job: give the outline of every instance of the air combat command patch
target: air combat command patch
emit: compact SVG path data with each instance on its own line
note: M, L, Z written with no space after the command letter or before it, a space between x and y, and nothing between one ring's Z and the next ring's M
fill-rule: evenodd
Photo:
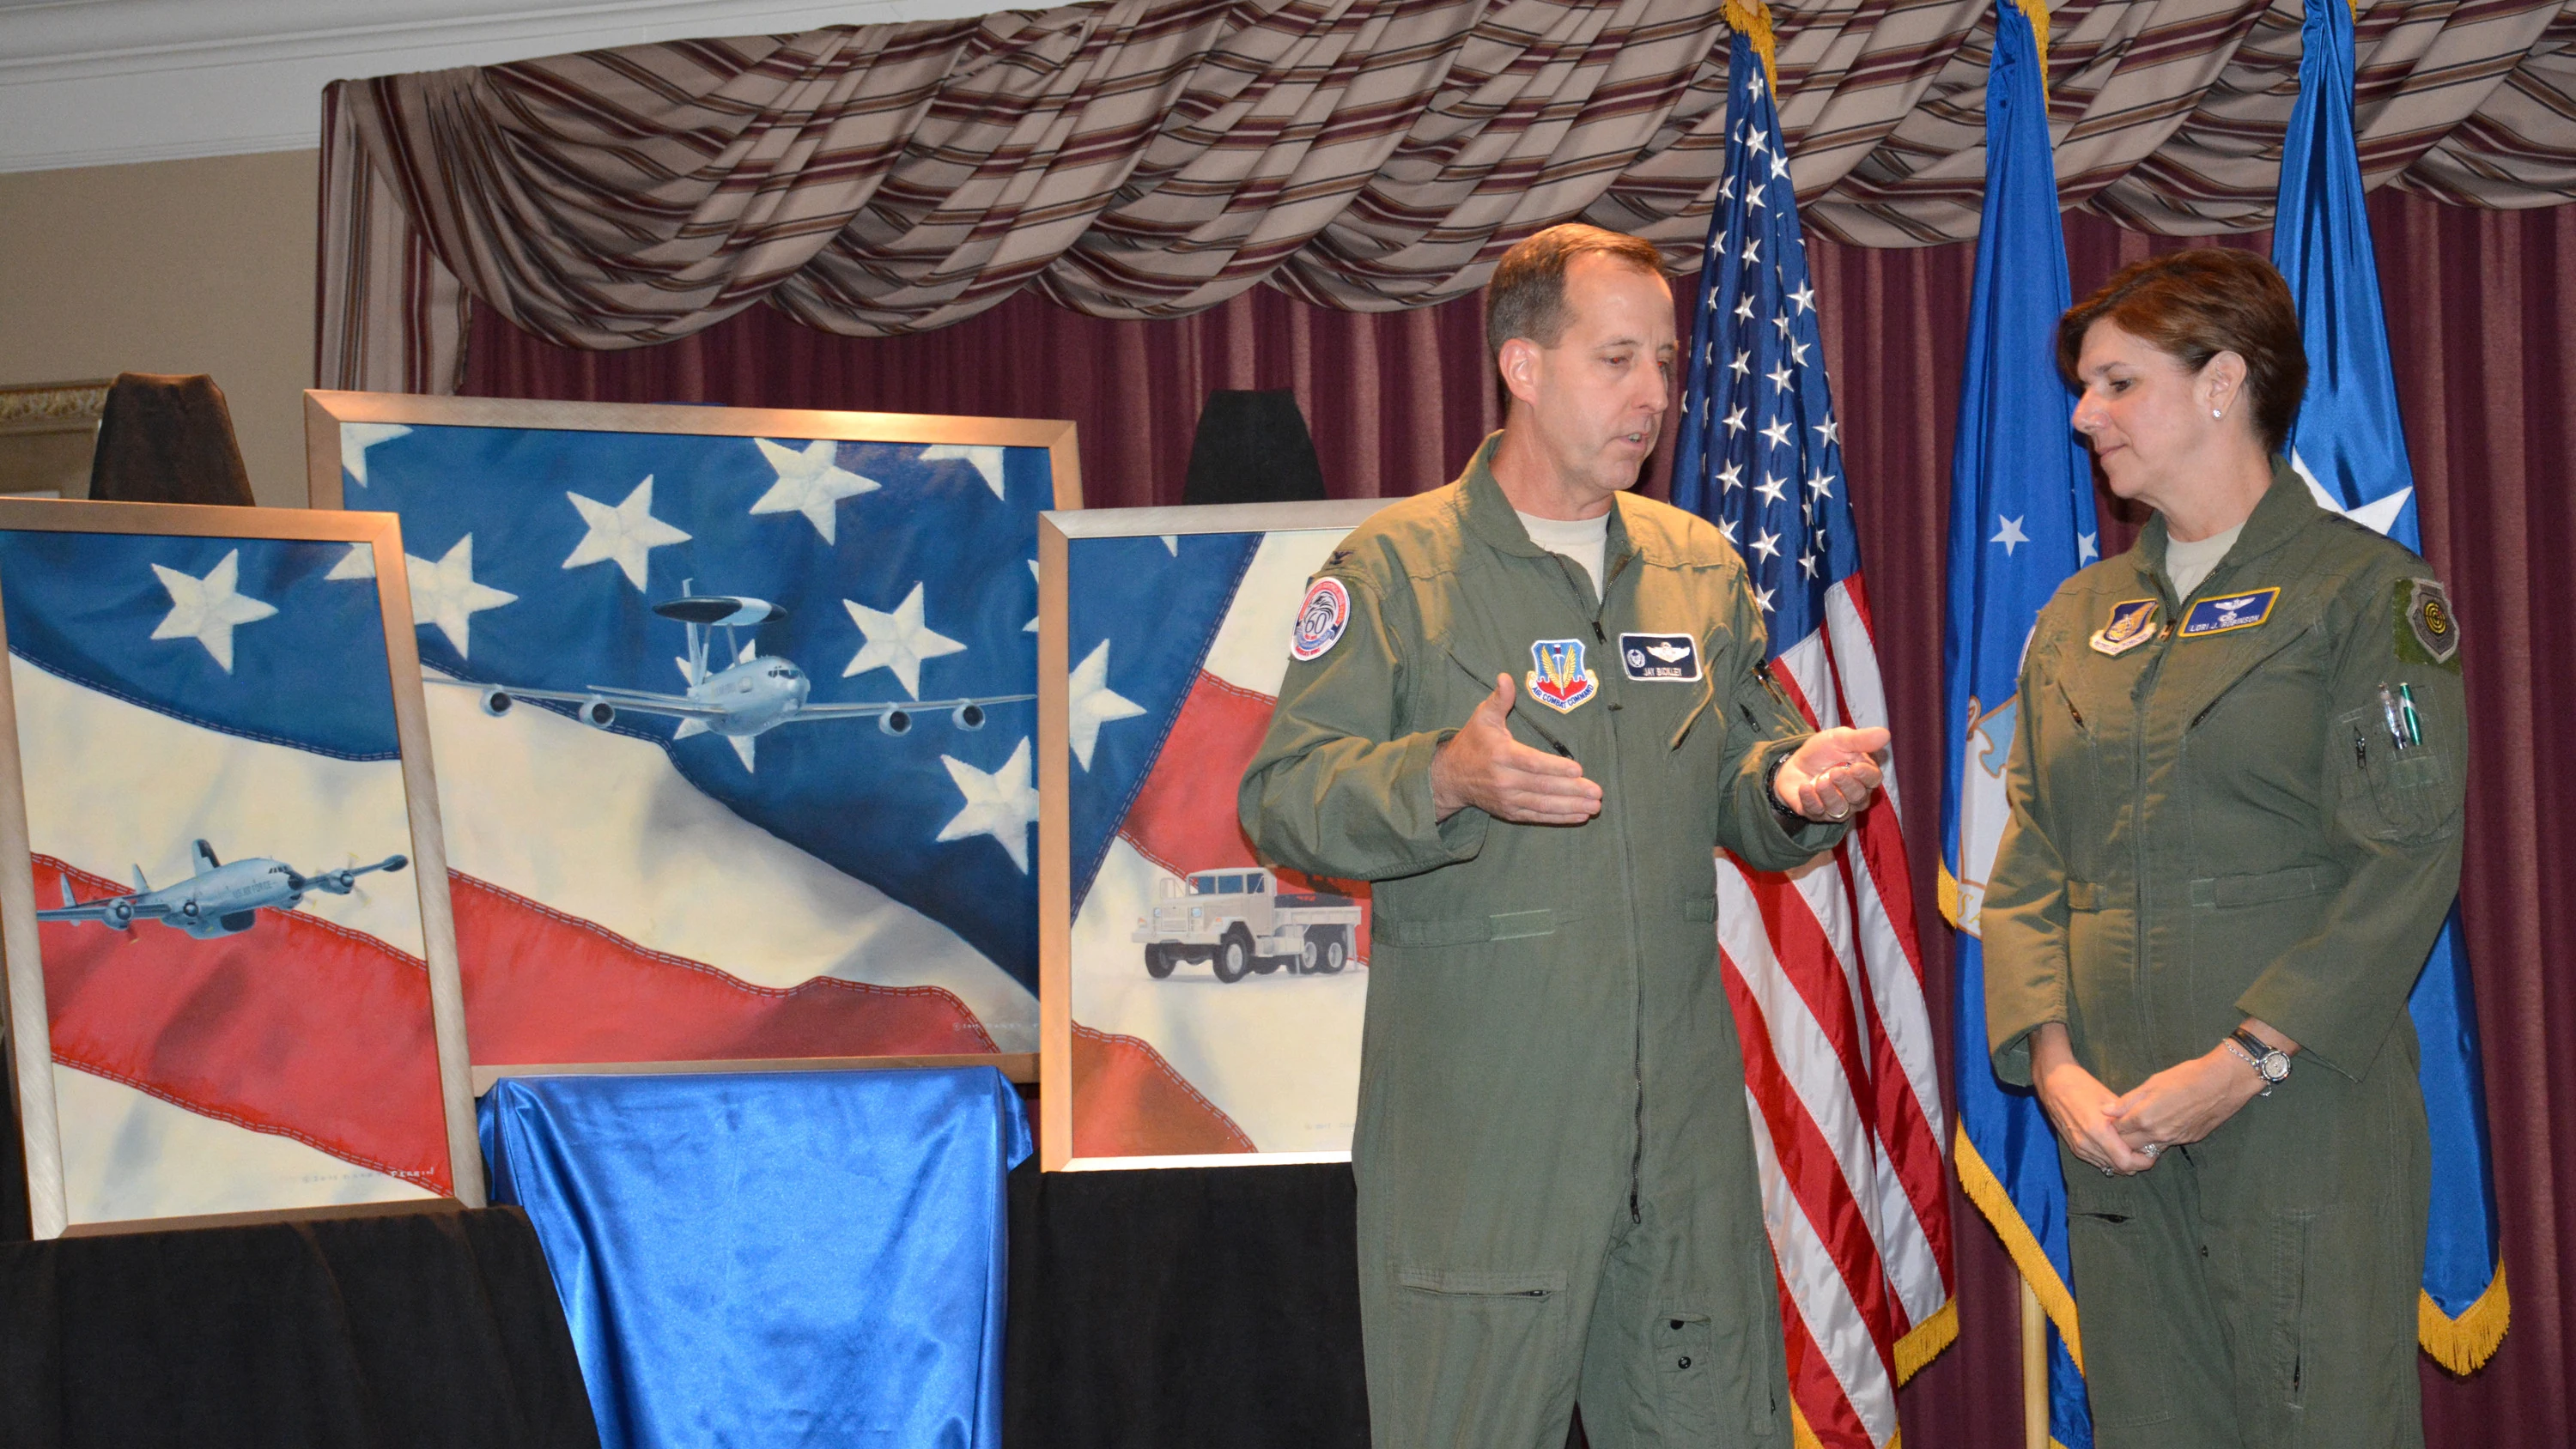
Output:
M1537 640L1530 646L1535 667L1527 677L1527 688L1533 697L1561 713L1567 713L1589 700L1598 692L1598 677L1585 666L1585 648L1579 639Z
M2435 579L2415 578L2397 580L2393 590L2396 616L2396 653L2401 660L2458 669L2458 625L2442 584Z

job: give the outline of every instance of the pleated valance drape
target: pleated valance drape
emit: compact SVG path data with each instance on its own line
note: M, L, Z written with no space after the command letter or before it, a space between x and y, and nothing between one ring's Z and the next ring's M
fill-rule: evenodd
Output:
M450 392L459 370L467 296L553 342L603 350L668 342L764 300L810 326L847 335L893 335L962 321L1025 286L1094 317L1163 317L1203 310L1261 281L1307 301L1361 312L1432 305L1478 288L1503 249L1538 228L1574 217L1652 237L1686 268L1704 234L1723 156L1728 21L1709 0L1114 0L971 19L637 46L520 63L336 83L326 95L317 375L323 385ZM2264 225L2297 79L2298 0L2071 0L2053 12L2049 66L2062 198L2137 229L2178 234ZM1912 245L1972 236L1983 179L1982 110L1992 0L1817 0L1772 9L1788 161L1810 227L1865 246ZM2576 198L2576 0L2382 0L2360 14L2357 126L2367 177L2452 202L2515 208Z

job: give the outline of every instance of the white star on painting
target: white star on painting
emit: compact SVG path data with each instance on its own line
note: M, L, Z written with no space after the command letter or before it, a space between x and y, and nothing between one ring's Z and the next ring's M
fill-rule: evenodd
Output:
M1040 568L1038 559L1026 560L1034 584L1040 582ZM1023 632L1035 633L1040 631L1040 617L1033 617L1024 625Z
M233 628L278 614L275 606L238 593L239 549L229 552L203 579L157 564L151 565L174 605L150 637L156 640L187 638L198 641L228 675L233 666Z
M1781 502L1788 479L1765 474L1763 483L1754 490L1756 494L1771 503Z
M517 595L478 583L473 577L473 536L468 532L436 563L407 554L406 565L414 622L419 627L437 626L460 656L469 656L470 620L473 614L514 602Z
M1089 769L1102 723L1134 717L1144 714L1143 707L1111 691L1106 680L1110 642L1105 640L1072 671L1068 686L1069 739L1074 756L1085 770Z
M1031 781L1031 745L1025 737L1001 768L988 774L945 754L940 758L964 799L964 808L942 828L936 838L940 843L988 834L1004 848L1024 875L1028 869L1028 831L1038 813L1039 796Z
M917 460L924 463L953 460L966 461L976 469L997 499L1004 499L1004 447L996 445L937 444L926 447Z
M1763 557L1766 561L1777 556L1779 552L1778 545L1779 533L1767 531L1755 539L1751 547L1754 552Z
M1177 554L1178 534L1167 534L1157 536L1166 548L1169 555L1176 558Z
M604 561L614 561L638 591L645 589L650 549L689 540L693 536L651 515L653 479L649 474L622 502L614 507L570 491L565 496L582 515L588 531L560 567L569 570Z
M1773 447L1783 446L1787 444L1791 426L1785 419L1775 419L1773 423L1760 430L1761 434L1766 438Z
M2017 545L2031 541L2022 529L2022 517L2006 518L1999 514L1999 533L1988 541L2005 545L2009 559Z
M367 450L375 444L406 436L412 431L408 426L380 423L343 423L341 431L341 459L344 470L356 484L364 488L369 482Z
M2079 565L2098 560L2099 552L2096 533L2086 533L2078 535Z
M376 578L372 544L368 542L357 542L349 545L348 551L325 576L326 581L361 580Z
M776 482L748 510L752 514L800 513L811 523L827 546L836 544L836 507L840 500L880 489L880 483L836 466L836 441L828 439L815 440L800 449L766 439L752 440L776 474Z
M923 621L923 584L919 583L892 613L874 611L845 598L845 607L866 641L842 672L845 678L880 667L890 669L911 697L918 700L921 663L929 659L962 652L966 645L930 630Z

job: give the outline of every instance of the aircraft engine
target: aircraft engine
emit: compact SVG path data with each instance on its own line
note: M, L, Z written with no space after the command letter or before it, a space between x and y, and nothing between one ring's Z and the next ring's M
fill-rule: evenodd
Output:
M879 717L878 721L881 731L888 735L898 736L906 733L911 728L912 720L908 713L899 709L889 711Z
M492 717L500 717L509 711L514 702L507 692L498 688L488 688L481 692L479 702L483 712Z
M109 902L105 907L105 923L115 929L123 929L131 925L134 918L134 908L130 899L120 898Z
M578 715L583 722L598 728L605 729L612 725L617 716L615 708L605 700L591 697L580 705Z
M979 705L968 703L959 705L952 713L952 722L957 729L970 731L981 729L986 722L986 713Z

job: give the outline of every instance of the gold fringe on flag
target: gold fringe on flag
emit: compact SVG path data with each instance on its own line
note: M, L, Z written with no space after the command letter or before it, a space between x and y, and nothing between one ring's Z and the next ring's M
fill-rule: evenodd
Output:
M2044 92L2047 88L2047 66L2050 37L2049 15L2043 0L2016 0L2017 7L2029 21L2033 30L2041 76L2041 87Z
M1956 1299L1946 1302L1935 1314L1916 1325L1898 1340L1892 1350L1897 1383L1901 1386L1957 1339L1959 1328Z
M1731 29L1748 37L1763 63L1766 79L1776 103L1778 97L1776 63L1776 41L1767 0L1723 0L1722 16Z
M2466 1375L2476 1370L2496 1351L2509 1326L2510 1308L2504 1263L2499 1259L2491 1283L2476 1301L2455 1320L2444 1313L2429 1295L2419 1292L2418 1317L2419 1342L2424 1351L2453 1374Z
M1999 1179L1982 1160L1962 1127L1954 1134L1954 1160L1963 1191L1996 1229L2017 1269L2032 1286L2079 1372L2083 1367L2083 1355L2075 1302Z

